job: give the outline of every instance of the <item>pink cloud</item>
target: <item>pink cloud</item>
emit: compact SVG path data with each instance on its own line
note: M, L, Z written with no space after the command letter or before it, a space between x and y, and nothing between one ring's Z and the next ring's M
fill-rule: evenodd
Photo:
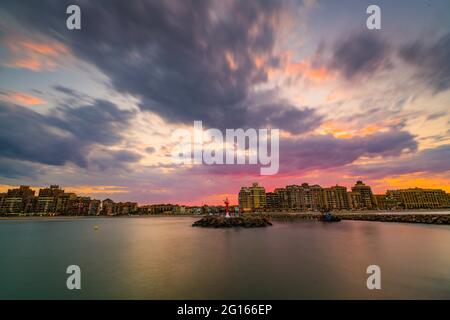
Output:
M49 70L55 70L64 57L70 54L70 52L68 48L62 44L54 40L44 39L37 39L36 37L30 38L20 35L13 35L5 38L4 43L9 52L10 56L9 60L3 65L13 68L22 68L34 71Z

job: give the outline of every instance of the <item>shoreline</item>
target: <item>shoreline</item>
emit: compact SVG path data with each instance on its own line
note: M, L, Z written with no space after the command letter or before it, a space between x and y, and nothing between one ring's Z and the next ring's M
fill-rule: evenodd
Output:
M46 215L38 216L40 215L30 216L0 216L0 221L15 220L23 221L32 220L71 220L94 219L112 219L135 218L145 218L168 217L183 217L196 218L205 216L203 215L199 215L165 214L159 214L157 215L126 215L108 216L104 215L92 216L87 215L81 216L68 216L60 215L50 216Z
M343 220L355 220L362 221L385 222L412 223L443 225L450 225L450 209L420 209L414 210L379 211L377 210L353 211L348 210L332 213ZM0 216L0 221L68 221L72 220L101 219L150 218L164 217L167 218L178 218L182 217L191 218L201 218L207 215L171 214L159 214L157 215L143 215L109 216L67 216L61 215L51 216L41 215L20 216L16 215L10 216ZM294 221L307 221L318 220L322 214L317 212L304 212L299 211L295 212L273 212L255 213L255 215L265 216L275 221L281 221L285 222ZM252 215L250 212L244 215Z
M378 211L374 212L343 212L333 213L333 215L343 220L356 220L361 221L384 222L409 223L421 224L450 225L450 211L446 210L441 212L435 210L427 212L422 210L420 211L398 212L387 212L389 211L381 212ZM274 220L287 222L294 221L314 221L319 220L322 215L319 213L299 214L291 213L290 214L268 213L267 216Z

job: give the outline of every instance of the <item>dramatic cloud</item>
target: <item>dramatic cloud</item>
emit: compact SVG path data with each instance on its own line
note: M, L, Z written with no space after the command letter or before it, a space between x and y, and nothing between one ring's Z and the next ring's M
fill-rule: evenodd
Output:
M60 107L50 115L44 115L19 105L0 104L0 152L0 156L12 159L27 160L52 165L63 165L67 162L71 162L81 167L87 167L88 162L87 157L92 147L97 144L104 145L111 145L121 140L121 131L127 127L133 112L120 110L115 105L98 99L93 105L87 105L75 108L67 107Z
M260 126L276 128L280 128L291 133L298 134L313 130L319 126L323 119L323 117L317 114L315 110L307 107L299 109L287 103L281 103L279 104L268 104L255 108L248 112L249 115L244 127L256 127Z
M446 144L432 149L426 149L407 158L401 159L395 159L374 165L356 166L352 169L356 174L360 174L373 175L377 177L381 177L389 175L398 175L419 172L436 173L445 172L450 170L450 145Z
M347 79L353 79L360 76L369 76L377 71L386 67L389 65L390 46L378 33L370 32L363 32L361 33L355 33L343 39L340 39L333 45L331 58L328 62L328 67L339 72Z
M111 168L119 169L120 168L125 168L127 164L139 161L142 157L138 153L126 150L103 150L101 153L89 159L89 165L94 167L100 170L105 170Z
M415 66L418 71L418 76L428 83L436 92L444 91L450 88L450 33L448 33L431 44L423 40L419 40L413 43L403 46L399 52L401 57L407 62Z
M391 131L379 133L361 137L356 137L349 139L338 139L331 135L311 136L306 138L290 139L283 139L280 146L280 172L296 171L312 169L324 169L342 166L353 162L363 156L371 157L382 156L396 156L401 154L403 150L414 151L417 149L417 144L413 137L410 133L402 131L391 130Z
M201 119L206 125L220 128L245 126L252 116L246 101L254 86L267 81L268 68L276 66L279 60L274 51L277 30L284 14L288 13L287 2L271 1L143 1L108 1L107 5L89 1L76 1L83 9L82 29L72 33L61 23L62 15L69 1L24 2L6 1L3 7L27 25L32 25L45 34L50 35L69 47L79 57L93 64L106 74L118 91L131 94L139 98L141 109L155 112L172 122L189 122ZM273 114L279 110L268 110Z
M407 132L395 130L378 133L366 136L355 137L348 139L340 139L330 135L316 135L298 138L282 138L280 142L280 174L290 174L318 169L321 170L341 167L352 163L362 157L375 157L379 156L386 157L398 156L405 152L413 152L417 150L417 142L414 140L414 136ZM190 171L193 173L200 174L206 172L219 175L257 175L259 171L260 165L228 165L194 166Z
M26 177L24 178L30 179L35 178L41 170L35 166L27 162L21 161L5 158L0 157L0 177L7 178L21 178Z

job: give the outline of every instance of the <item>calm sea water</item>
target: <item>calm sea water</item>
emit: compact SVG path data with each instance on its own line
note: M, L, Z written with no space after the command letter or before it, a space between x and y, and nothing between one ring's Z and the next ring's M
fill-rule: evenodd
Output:
M204 229L191 227L194 218L149 217L145 218L90 218L75 220L0 221L0 299L30 298L49 299L176 299L358 299L404 298L409 299L450 298L450 226L441 226L352 221L329 224L317 222L275 222L273 227L258 229ZM382 289L369 291L366 286L366 267L372 264L381 266ZM80 265L82 290L66 290L66 267L73 264Z

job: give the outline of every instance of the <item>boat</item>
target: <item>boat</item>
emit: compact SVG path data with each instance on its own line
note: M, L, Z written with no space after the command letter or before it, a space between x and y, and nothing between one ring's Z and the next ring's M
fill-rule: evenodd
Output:
M323 222L338 222L342 220L338 217L334 215L330 212L325 212L327 213L323 213L319 220Z

